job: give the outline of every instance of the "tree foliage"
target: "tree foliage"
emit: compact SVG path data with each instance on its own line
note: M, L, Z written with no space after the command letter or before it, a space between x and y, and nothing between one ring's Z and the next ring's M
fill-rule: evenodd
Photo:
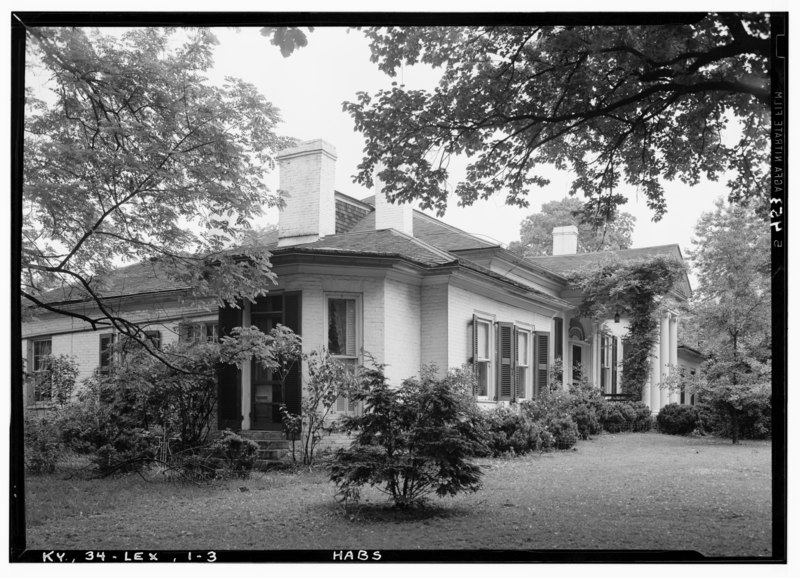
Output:
M520 240L509 243L509 249L525 257L552 255L552 232L555 227L573 225L578 227L577 252L581 253L625 249L632 245L631 235L635 224L635 217L625 212L617 212L611 221L598 222L584 212L586 205L577 198L568 197L561 200L544 203L540 212L526 217L520 225Z
M696 225L692 249L688 251L688 257L698 280L692 305L695 344L690 344L706 353L739 352L752 354L763 362L771 357L771 265L769 224L746 206L731 205L719 199L714 210L703 214Z
M392 77L402 65L419 63L442 69L442 78L434 91L414 90L396 84L373 95L362 92L343 106L367 140L357 182L372 187L374 169L383 166L379 174L389 199L404 201L418 199L422 207L444 212L447 201L448 162L456 154L472 158L463 181L454 188L465 206L503 190L507 203L527 207L530 186L548 183L541 166L551 165L574 174L570 193L584 192L590 212L609 219L626 199L618 190L625 182L644 195L657 220L666 211L662 182L676 179L694 186L704 177L714 180L731 170L731 199L740 200L765 192L768 173L770 18L768 14L711 14L697 20L653 25L609 26L386 27L366 29L374 63Z
M236 257L225 250L246 232L249 220L265 207L280 204L279 197L266 193L263 175L272 165L272 153L285 143L274 132L279 113L253 86L229 77L222 86L210 86L207 76L216 39L208 29L181 31L142 27L115 36L80 28L28 28L30 72L38 71L51 95L38 100L29 90L25 105L22 266L22 295L29 302L49 310L82 319L93 328L112 327L118 332L141 340L142 334L137 325L116 312L103 287L103 274L123 263L157 258L169 276L199 295L214 295L222 303L258 296L273 279L267 251L251 243ZM91 300L97 312L82 313L55 303L75 298Z
M702 367L702 375L687 385L700 401L709 405L725 425L725 431L736 444L745 426L767 431L771 406L771 287L770 238L768 222L757 216L746 206L731 205L719 200L714 210L701 216L695 230L694 249L688 253L698 280L698 285L692 305L692 327L695 344L707 357Z

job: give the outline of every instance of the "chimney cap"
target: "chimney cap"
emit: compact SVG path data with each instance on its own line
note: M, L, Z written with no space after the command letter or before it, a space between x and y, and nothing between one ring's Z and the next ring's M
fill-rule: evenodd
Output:
M321 152L326 154L334 160L337 159L336 149L333 145L326 141L321 139L316 139L302 142L293 147L287 148L280 151L276 154L276 159L281 160L299 156Z

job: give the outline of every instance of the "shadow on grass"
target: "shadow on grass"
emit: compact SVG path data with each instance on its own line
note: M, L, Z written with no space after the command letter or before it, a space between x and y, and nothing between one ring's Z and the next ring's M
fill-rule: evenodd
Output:
M332 502L317 505L311 509L316 510L329 516L337 517L352 522L372 524L428 522L462 518L471 515L470 511L464 507L452 505L444 506L431 501L427 502L423 505L411 508L397 508L389 501L384 502L362 502L356 505L350 505L346 507L338 503Z

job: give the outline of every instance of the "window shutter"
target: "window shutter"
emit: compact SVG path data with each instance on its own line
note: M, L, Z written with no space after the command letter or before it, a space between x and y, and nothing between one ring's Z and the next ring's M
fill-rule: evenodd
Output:
M559 317L554 318L555 324L555 332L554 337L555 341L554 346L554 355L557 360L563 358L563 318Z
M472 321L472 360L473 374L475 378L473 388L473 395L477 397L478 391L478 385L477 381L478 373L478 329L477 316L473 314Z
M606 393L607 385L608 387L607 380L606 370L608 363L608 337L604 335L601 336L600 360L601 360L600 367L600 389L601 393Z
M241 374L236 365L228 364L220 364L218 372L218 393L217 397L218 427L221 430L228 428L237 431L241 429L242 416L241 411ZM242 326L242 308L220 307L218 316L219 320L220 336L228 336L235 327Z
M302 391L300 368L301 363L296 363L288 374L284 385L283 398L289 412L298 415L301 413L301 401ZM298 335L300 335L301 325L301 292L292 292L284 294L283 307L283 324Z
M550 336L548 332L536 332L534 337L535 343L535 390L538 396L547 389L549 378L549 338Z
M618 366L618 341L617 337L612 337L612 356L611 369L612 375L611 382L612 394L617 394Z
M502 401L510 401L515 393L515 359L514 336L514 328L513 324L500 322L498 326L497 351L498 367L498 399Z

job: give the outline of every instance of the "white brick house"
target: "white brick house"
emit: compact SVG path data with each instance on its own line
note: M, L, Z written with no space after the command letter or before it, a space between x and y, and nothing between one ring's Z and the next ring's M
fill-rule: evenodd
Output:
M171 285L158 275L158 264L138 264L117 272L119 310L148 322L163 344L179 338L182 328L225 334L234 326L255 324L264 331L281 322L301 334L305 352L326 348L349 363L361 363L366 352L385 367L391 384L417 374L421 365L434 363L441 370L471 363L478 378L477 400L486 407L536 397L547 382L555 358L564 360L566 385L583 374L610 395L620 393L621 338L626 329L625 319L599 324L574 316L580 297L569 291L563 272L603 255L575 253L577 229L568 227L555 231L555 256L527 261L494 244L455 228L408 206L388 204L376 181L376 196L361 200L334 191L335 149L325 141L311 141L279 154L280 188L290 194L280 219L271 259L279 283L255 303L218 310L213 302L196 302L186 298L187 288ZM278 406L282 401L297 412L302 394L302 370L289 378L284 388L267 373L247 365L239 371L232 367L221 370L218 395L219 427L246 430L280 429ZM81 326L78 321L41 312L37 320L23 324L29 371L36 368L37 358L48 351L78 356L82 378L104 363L103 348L110 338ZM677 359L677 316L664 318L659 344L654 348L652 377L641 398L656 412L671 399L658 386L662 376ZM677 245L620 251L621 258L668 254L681 259ZM686 278L674 292L679 300L690 296Z

